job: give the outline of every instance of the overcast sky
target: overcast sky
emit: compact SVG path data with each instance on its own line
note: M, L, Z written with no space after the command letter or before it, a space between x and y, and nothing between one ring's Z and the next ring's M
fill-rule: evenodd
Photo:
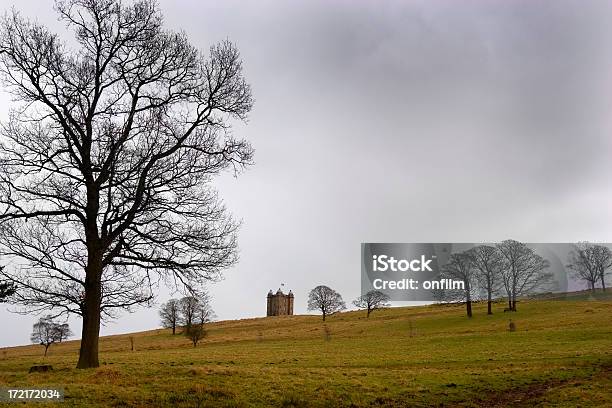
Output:
M185 31L193 43L203 50L227 37L239 46L256 101L249 123L234 130L254 144L256 164L238 178L222 177L216 183L230 211L244 223L240 233L241 263L225 272L225 280L210 287L214 309L221 320L265 315L267 291L283 284L295 293L295 313L306 313L307 292L321 283L338 290L348 303L360 294L360 242L488 242L511 238L528 242L612 241L612 115L611 3L599 1L251 1L165 1L160 2L168 28ZM26 344L35 316L20 317L0 307L2 330L0 346ZM141 309L101 328L106 335L159 327L156 309ZM60 27L49 0L20 0L15 7L53 27ZM2 94L0 117L5 118L11 101ZM73 330L80 334L80 321L72 320ZM0 1L3 10L17 2ZM170 294L161 292L158 302L166 301Z

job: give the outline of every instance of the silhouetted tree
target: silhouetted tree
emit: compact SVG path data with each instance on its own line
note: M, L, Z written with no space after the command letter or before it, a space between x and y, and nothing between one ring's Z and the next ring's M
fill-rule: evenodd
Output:
M552 274L544 272L549 266L549 262L529 248L523 243L513 240L506 240L496 245L503 259L502 274L502 282L508 296L509 309L516 312L516 299L520 296L541 288L551 280Z
M501 284L501 270L503 263L499 251L494 246L480 245L473 248L468 251L472 265L475 270L475 274L479 287L486 292L487 302L487 314L492 315L492 302L493 296L497 291Z
M603 291L607 290L606 289L605 279L607 274L610 272L610 268L612 268L612 250L609 248L602 245L593 245L593 253L594 263L599 276L600 281Z
M210 297L206 292L197 297L186 297L181 300L181 304L183 305L183 316L185 327L184 333L192 342L194 347L196 347L199 341L207 335L207 331L205 325L214 319L214 312L210 303Z
M463 289L451 290L444 291L447 300L461 301L465 301L467 317L472 318L472 306L473 294L475 290L475 284L476 274L473 267L472 260L469 252L451 254L447 263L441 269L441 277L463 282Z
M250 88L243 78L240 56L233 43L226 41L212 47L208 57L198 51L182 32L177 33L164 29L156 0L137 0L129 3L118 0L56 0L58 16L76 35L75 45L68 46L38 22L25 19L16 12L7 14L0 22L0 76L19 104L2 129L3 142L0 146L0 255L16 258L26 267L0 273L0 277L19 286L13 299L28 311L54 309L83 316L82 337L77 368L97 367L100 320L115 316L115 312L151 301L156 277L191 291L220 276L222 270L236 263L236 223L227 214L210 184L212 177L227 169L236 172L252 161L252 149L247 142L234 138L229 128L233 120L244 120L253 105Z
M165 328L172 328L172 334L175 335L177 326L181 320L180 305L180 301L177 299L169 299L167 303L162 304L160 308L159 313L161 320L162 326Z
M40 318L33 326L33 331L31 335L31 341L35 344L39 344L44 346L44 356L46 357L48 349L52 344L59 341L59 334L57 328L57 324L53 321L51 316L46 316Z
M372 312L377 309L389 306L388 302L390 298L389 296L380 291L372 290L358 297L353 303L353 304L359 308L367 310L367 317L369 317Z
M323 321L325 322L326 316L337 312L346 309L346 306L340 294L334 290L321 284L310 291L308 301L308 310L318 310L322 312Z
M179 303L180 313L180 322L182 326L184 326L187 331L192 325L196 320L196 316L198 312L199 308L199 301L196 297L192 296L188 296L182 298Z
M599 270L596 264L594 246L586 242L582 242L574 245L568 256L568 262L567 267L572 271L575 278L582 281L585 281L591 291L595 291L595 287L600 278L599 274Z
M68 338L74 335L70 328L68 323L58 324L60 323L55 323L54 329L56 332L57 340L60 344L63 340L69 339Z

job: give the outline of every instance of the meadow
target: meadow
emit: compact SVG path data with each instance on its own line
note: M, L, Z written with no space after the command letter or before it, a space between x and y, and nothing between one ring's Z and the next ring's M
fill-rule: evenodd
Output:
M51 346L48 357L42 358L43 347L34 345L0 349L0 386L63 386L66 394L65 401L56 403L30 403L31 406L58 407L341 407L407 407L446 406L469 407L539 406L596 407L612 406L612 303L609 298L594 300L584 296L569 300L544 299L520 301L517 313L504 313L505 302L496 303L493 316L486 316L486 304L476 304L473 319L466 319L464 307L435 305L416 307L390 308L374 312L369 319L363 310L332 315L324 324L318 316L285 316L210 323L208 336L195 348L185 336L171 334L170 330L158 330L102 338L100 345L101 368L77 371L78 342L71 341ZM29 366L42 363L53 365L54 371L28 374ZM509 319L514 320L516 331L508 331ZM130 337L134 338L135 350L131 351Z

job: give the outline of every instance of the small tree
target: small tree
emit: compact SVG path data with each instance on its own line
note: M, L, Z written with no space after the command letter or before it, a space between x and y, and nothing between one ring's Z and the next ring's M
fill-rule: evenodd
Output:
M159 313L161 320L162 326L165 328L172 328L172 334L175 335L176 333L176 328L179 323L181 318L180 307L180 301L177 299L170 299L168 302L161 305Z
M184 333L192 342L194 347L196 347L199 341L205 337L207 333L205 326L205 324L210 322L214 317L214 312L210 303L210 297L206 292L198 297L186 297L181 300L181 306L183 321L185 328Z
M380 291L372 290L358 297L353 303L356 306L361 309L367 309L367 318L375 310L384 307L388 307L389 296Z
M57 340L60 344L63 340L69 339L68 338L74 335L70 328L68 323L65 323L61 324L55 324L54 327L55 332L56 331Z
M44 356L46 357L48 349L52 344L59 341L58 333L57 328L57 324L52 320L51 316L46 316L40 318L33 326L33 331L31 335L31 339L32 343L37 344L43 345L45 349Z
M323 321L325 321L327 315L346 309L346 306L340 294L334 290L324 285L316 286L309 294L308 305L308 310L321 310Z
M205 337L207 333L205 329L203 324L196 323L191 325L185 329L185 334L192 342L194 348L197 347L198 342Z

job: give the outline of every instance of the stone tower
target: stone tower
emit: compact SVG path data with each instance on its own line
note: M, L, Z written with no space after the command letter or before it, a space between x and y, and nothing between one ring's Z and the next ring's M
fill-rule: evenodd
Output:
M271 289L267 296L267 316L293 315L294 294L290 291L287 295L283 293L280 288L274 295Z

